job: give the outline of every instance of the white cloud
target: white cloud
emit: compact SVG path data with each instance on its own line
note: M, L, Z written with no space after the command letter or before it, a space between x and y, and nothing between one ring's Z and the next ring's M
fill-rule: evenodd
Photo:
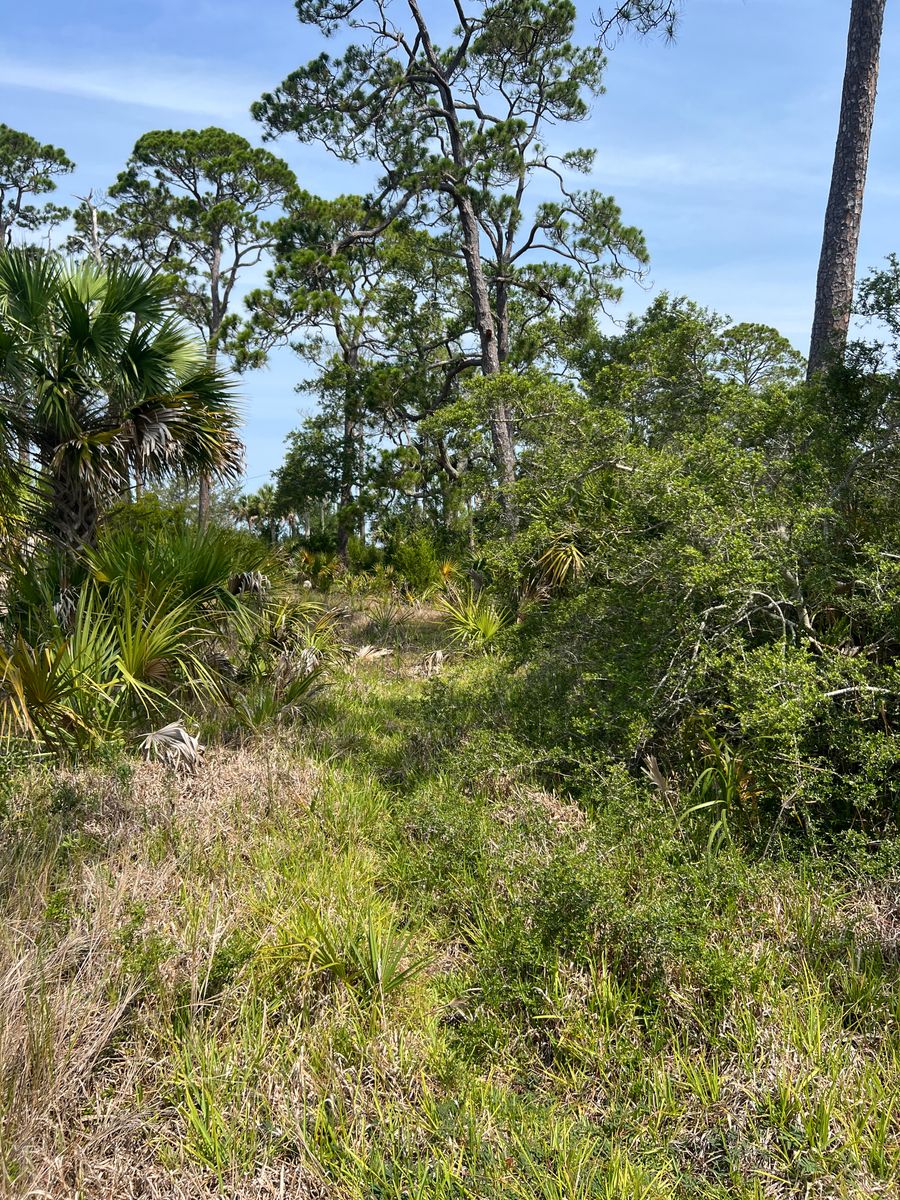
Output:
M190 59L158 58L136 59L128 63L114 66L100 63L77 67L46 63L34 63L0 56L0 84L58 95L76 96L161 110L199 114L232 122L240 118L248 118L249 105L265 89L256 81L235 79L233 71L211 71L208 65Z
M771 160L766 161L758 155L710 153L710 147L685 147L673 152L632 152L615 148L605 149L598 158L596 174L613 184L638 187L660 185L708 190L712 188L748 190L764 188L793 191L827 185L827 172L818 165Z

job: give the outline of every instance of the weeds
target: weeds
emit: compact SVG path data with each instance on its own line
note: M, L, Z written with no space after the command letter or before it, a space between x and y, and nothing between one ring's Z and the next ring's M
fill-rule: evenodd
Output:
M374 1000L383 1005L386 998L422 971L429 961L427 957L410 958L409 951L412 935L402 934L391 924L382 922L370 911L364 922L347 924L316 920L311 960L320 968L333 973L368 1000Z
M694 802L715 802L678 823L673 813L692 807L668 779L670 806L614 775L591 812L535 786L511 742L475 736L479 681L493 664L485 658L453 659L434 680L411 671L422 655L397 648L387 671L375 659L365 674L335 664L321 722L278 732L268 697L254 710L254 678L243 684L254 737L240 748L208 747L203 771L174 776L158 763L86 771L33 770L5 789L0 866L0 1167L8 1193L69 1196L74 1177L85 1194L172 1196L322 1195L461 1198L786 1200L796 1194L882 1198L900 1182L900 1140L895 873L889 853L869 878L818 858L799 864L747 857L735 835L698 857L686 834L695 827L701 849L724 807L732 832L753 821L752 774L726 748L705 739L700 771L712 769ZM272 665L301 655L306 617L295 639L277 619L252 651L267 689Z

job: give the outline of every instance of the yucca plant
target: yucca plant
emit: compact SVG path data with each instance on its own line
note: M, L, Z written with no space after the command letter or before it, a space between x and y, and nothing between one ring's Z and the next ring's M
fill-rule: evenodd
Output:
M247 631L241 631L237 653L241 666L239 674L243 678L260 679L271 674L279 664L288 661L301 673L331 664L341 658L343 653L337 635L337 617L315 601L301 599L277 602L262 609Z
M88 567L83 560L70 558L46 543L32 545L29 551L12 555L2 568L4 573L4 624L8 638L20 633L30 644L39 644L55 636L63 616L60 603L63 597L74 597L76 603L82 585L89 576Z
M461 591L450 589L436 600L436 604L450 633L453 642L475 649L483 650L490 648L499 634L510 622L512 618L508 609L496 606L488 594L470 587Z

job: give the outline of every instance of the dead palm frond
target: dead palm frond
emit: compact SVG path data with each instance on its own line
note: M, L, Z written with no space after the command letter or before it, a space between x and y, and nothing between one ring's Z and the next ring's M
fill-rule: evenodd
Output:
M359 661L375 661L388 656L393 652L388 648L380 648L370 644L366 644L358 648L355 652L354 657Z
M204 750L197 737L190 734L181 721L175 721L145 736L140 747L142 754L147 761L160 761L175 770L195 775L202 765Z

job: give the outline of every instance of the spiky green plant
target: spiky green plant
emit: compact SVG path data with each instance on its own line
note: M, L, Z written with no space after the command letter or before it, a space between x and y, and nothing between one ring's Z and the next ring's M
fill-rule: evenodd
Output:
M205 530L175 522L164 524L149 535L124 511L100 535L97 545L86 550L84 557L91 576L104 588L119 594L130 593L143 597L152 605L166 598L184 602L211 603L233 613L247 604L249 598L236 590L235 581L240 575L256 572L272 575L277 568L269 550L261 540L235 530L214 526Z
M412 935L400 932L390 920L380 920L371 909L363 921L345 923L316 918L312 962L321 969L330 971L367 999L381 1002L422 971L429 961L428 957L409 958Z
M217 680L203 660L202 650L211 632L198 621L198 609L189 603L172 603L166 596L154 607L141 597L127 593L105 598L93 583L84 583L69 621L54 628L48 620L48 634L31 642L19 631L8 649L0 649L0 735L27 739L58 754L84 750L169 715L182 714L189 697L208 699L217 696Z
M739 822L747 832L755 832L758 827L758 804L760 788L751 768L742 754L734 749L724 738L718 738L708 730L704 730L702 744L704 766L694 780L688 793L689 805L680 819L681 823L703 817L708 818L708 834L706 842L706 855L712 855L732 841L735 823Z
M586 562L586 555L571 536L559 535L538 558L538 565L541 575L551 587L559 588L582 575Z
M241 729L248 733L257 734L266 729L297 720L308 711L323 683L323 672L321 668L307 669L304 659L298 663L283 658L269 674L262 674L229 696L231 707Z
M438 597L436 603L453 642L483 651L491 647L502 630L510 624L512 617L508 609L497 606L488 594L470 586L464 590L448 589L446 593Z

